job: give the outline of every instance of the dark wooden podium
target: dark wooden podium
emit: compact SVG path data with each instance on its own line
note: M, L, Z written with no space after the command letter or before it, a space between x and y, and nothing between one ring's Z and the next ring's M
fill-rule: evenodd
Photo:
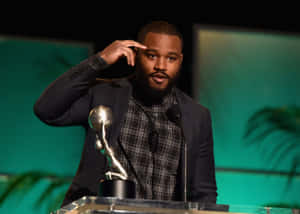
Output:
M110 197L105 197L85 196L80 199L69 204L54 212L54 214L118 214L172 214L221 214L228 211L228 205L221 205L204 203L196 202L185 202L163 201L154 200L134 199L121 199Z

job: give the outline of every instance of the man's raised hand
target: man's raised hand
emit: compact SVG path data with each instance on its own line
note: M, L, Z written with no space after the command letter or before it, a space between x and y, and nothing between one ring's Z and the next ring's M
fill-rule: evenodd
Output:
M121 40L116 40L105 48L105 49L98 53L106 62L106 63L110 65L113 64L123 57L126 57L128 65L134 66L135 64L135 53L132 48L146 49L147 47L142 44L132 40L125 40L119 41Z

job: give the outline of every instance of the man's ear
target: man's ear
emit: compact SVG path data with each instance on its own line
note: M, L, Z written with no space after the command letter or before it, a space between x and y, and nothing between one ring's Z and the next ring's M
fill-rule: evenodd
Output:
M183 53L181 53L179 57L180 57L179 61L180 59L180 66L182 64L183 60Z

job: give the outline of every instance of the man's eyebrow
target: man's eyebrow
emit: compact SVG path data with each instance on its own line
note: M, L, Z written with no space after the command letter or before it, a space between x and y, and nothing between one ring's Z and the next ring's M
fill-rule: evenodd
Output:
M168 55L174 55L179 56L180 54L176 52L168 52Z
M147 53L149 52L153 52L157 53L159 51L155 49L147 49L143 51ZM168 52L168 55L174 55L179 56L180 54L176 52Z
M158 50L154 49L147 49L143 51L147 52L158 52Z

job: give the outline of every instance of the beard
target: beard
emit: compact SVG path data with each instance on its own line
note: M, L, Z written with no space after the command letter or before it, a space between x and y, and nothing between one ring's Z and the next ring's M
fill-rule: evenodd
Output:
M178 80L180 75L180 74L179 70L172 78L163 71L156 71L149 74L148 74L141 69L136 68L136 74L134 80L134 84L136 87L135 93L139 95L138 97L143 100L147 102L145 103L151 102L153 103L160 102L163 98L165 96L169 93L176 84ZM168 83L166 87L162 89L151 86L149 81L151 77L157 74L159 74L165 76L165 77L168 81Z

